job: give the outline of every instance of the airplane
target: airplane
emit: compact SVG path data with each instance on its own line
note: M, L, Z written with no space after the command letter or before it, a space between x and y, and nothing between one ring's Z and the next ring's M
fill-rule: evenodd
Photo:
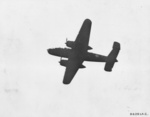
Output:
M111 72L113 67L116 61L117 62L119 61L116 59L120 50L120 43L116 42L113 43L113 47L110 53L106 56L89 52L87 51L92 49L93 48L89 46L89 42L91 27L92 23L90 19L85 19L77 36L75 41L68 41L66 38L66 43L65 43L68 48L53 48L47 49L48 53L55 56L61 57L59 62L61 66L67 67L66 68L63 80L63 84L70 84L75 75L79 69L82 69L86 67L82 64L85 61L101 62L105 62L105 65L104 70L110 72ZM67 58L69 59L67 60L62 60L62 57Z

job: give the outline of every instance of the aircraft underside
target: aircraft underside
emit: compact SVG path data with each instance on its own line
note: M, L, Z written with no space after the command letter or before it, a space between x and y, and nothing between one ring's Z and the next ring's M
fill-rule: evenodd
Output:
M89 46L89 42L91 27L92 23L90 19L85 19L85 20L82 25L78 34L75 41L70 41L66 40L66 46L70 48L62 48L48 49L48 52L49 54L61 57L68 58L68 60L63 60L61 59L59 63L61 63L59 64L66 67L66 68L63 81L64 84L69 84L72 80L75 75L80 68L84 68L86 67L82 64L84 61L99 62L105 62L105 65L104 70L109 72L112 71L113 65L114 67L115 62L117 62L117 59L116 59L120 50L120 43L116 42L114 42L113 47L110 53L106 56L101 55L90 52L87 51L93 49L91 48L93 47Z

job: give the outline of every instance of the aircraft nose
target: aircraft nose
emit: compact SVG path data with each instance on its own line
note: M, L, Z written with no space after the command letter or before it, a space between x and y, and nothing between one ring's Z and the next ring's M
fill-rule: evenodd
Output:
M47 52L50 54L52 54L52 49L47 49Z

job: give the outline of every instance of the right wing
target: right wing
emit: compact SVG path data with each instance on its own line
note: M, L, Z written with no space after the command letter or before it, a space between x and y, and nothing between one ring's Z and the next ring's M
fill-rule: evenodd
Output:
M68 60L68 63L67 64L65 73L63 81L64 84L69 84L72 80L79 68L79 64L78 61L72 60Z

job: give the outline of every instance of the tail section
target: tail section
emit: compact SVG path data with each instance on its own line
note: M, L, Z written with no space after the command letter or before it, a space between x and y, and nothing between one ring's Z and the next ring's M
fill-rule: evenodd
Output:
M110 71L108 72L112 71L113 65L114 67L115 62L118 62L117 59L116 59L120 50L120 43L116 42L114 42L112 51L111 51L107 57L105 66L104 70L106 71Z

